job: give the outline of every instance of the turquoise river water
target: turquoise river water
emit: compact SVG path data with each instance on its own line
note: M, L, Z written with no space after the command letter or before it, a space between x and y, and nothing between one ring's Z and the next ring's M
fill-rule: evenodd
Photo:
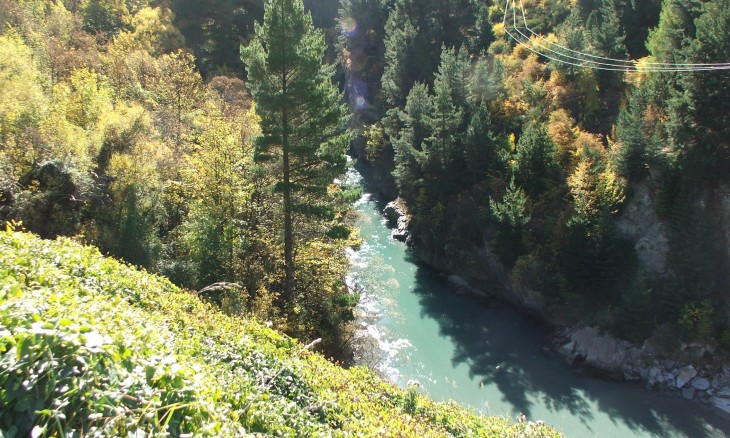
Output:
M605 381L585 376L542 353L546 338L539 325L524 319L507 306L484 306L471 298L456 294L441 275L422 265L403 244L392 239L386 222L381 213L384 204L373 192L366 167L358 165L347 178L364 186L364 195L356 205L359 227L364 244L350 254L353 266L347 281L362 294L358 314L360 328L360 363L373 367L388 379L402 387L412 380L420 382L419 391L437 400L451 399L489 415L525 416L530 420L542 420L571 437L723 437L730 433L730 420L704 408L676 397L650 392L632 384Z

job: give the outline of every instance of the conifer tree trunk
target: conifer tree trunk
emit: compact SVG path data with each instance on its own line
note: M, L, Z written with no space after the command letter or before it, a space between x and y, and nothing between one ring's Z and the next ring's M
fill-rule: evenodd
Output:
M285 300L290 301L293 299L294 273L292 216L291 189L291 172L289 156L289 127L288 112L287 108L282 108L282 153L283 175L283 204L284 226L285 277L284 290ZM286 72L282 73L283 94L287 95L287 89Z

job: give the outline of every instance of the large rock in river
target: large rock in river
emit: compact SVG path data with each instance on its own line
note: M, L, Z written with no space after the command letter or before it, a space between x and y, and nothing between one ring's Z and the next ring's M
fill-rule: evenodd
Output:
M676 381L676 388L680 389L697 376L698 372L693 366L689 365L682 368L678 370Z
M634 370L642 364L642 357L640 350L625 341L618 340L606 335L600 335L593 327L584 327L573 332L569 337L574 346L573 350L578 357L583 359L584 363L593 368L621 378L625 374Z

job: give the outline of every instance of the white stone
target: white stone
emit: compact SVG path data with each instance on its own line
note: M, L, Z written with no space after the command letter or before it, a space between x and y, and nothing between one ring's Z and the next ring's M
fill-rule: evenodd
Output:
M689 365L678 370L678 374L676 378L676 386L679 390L686 385L690 381L697 376L697 370L693 366Z
M710 388L710 384L708 380L703 378L695 378L692 382L692 386L696 389L701 391L705 391Z

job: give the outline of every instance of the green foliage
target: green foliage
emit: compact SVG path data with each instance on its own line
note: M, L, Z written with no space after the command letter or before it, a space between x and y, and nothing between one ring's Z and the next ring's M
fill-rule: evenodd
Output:
M0 237L0 367L0 427L6 434L47 436L84 435L124 436L138 434L157 436L193 434L201 436L246 436L253 434L284 436L370 436L384 432L399 436L560 436L547 426L530 423L510 424L506 419L481 417L452 403L437 403L386 383L363 368L342 369L309 351L314 344L304 346L256 323L221 315L192 294L182 291L165 280L102 257L96 249L80 246L67 240L52 242L17 232L1 232Z
M713 311L712 303L707 299L702 301L689 304L683 307L680 313L678 324L680 332L680 336L685 340L690 341L702 341L706 342L713 337L714 332Z
M81 14L83 18L83 26L84 30L92 34L97 35L104 40L108 40L118 33L125 27L129 12L123 0L84 0L81 5Z
M530 221L530 216L527 210L527 197L524 191L511 180L502 200L498 202L490 199L490 208L496 225L493 240L494 247L502 262L511 267L525 251L525 240L527 228Z
M644 133L644 112L646 111L647 103L640 89L629 96L629 105L622 109L618 117L617 135L620 140L619 148L614 157L614 166L618 169L619 173L633 181L638 181L646 177L646 167L648 163L648 154L646 141Z
M627 57L627 52L624 43L625 36L621 27L621 20L617 9L615 0L601 0L601 6L589 13L587 20L587 25L593 48L597 50L602 54L607 57L615 59L622 59Z
M422 165L426 158L423 148L424 141L430 136L432 107L432 103L427 88L424 84L416 83L409 93L405 108L400 117L404 127L398 134L397 138L392 139L395 156L396 167L394 172L394 176L404 198L412 202L416 200L423 183Z
M233 0L171 0L170 7L175 14L174 24L184 36L187 45L194 53L203 76L208 79L217 75L243 75L243 64L240 58L240 46L254 36L254 22L263 18L263 1Z
M534 124L526 125L518 142L515 157L515 175L516 183L524 188L528 195L535 197L549 189L559 170L556 154L557 150L544 125Z
M633 342L640 343L650 335L655 325L655 313L652 303L652 291L648 289L642 275L638 273L632 281L629 287L622 296L620 305L617 310L618 315L617 320L618 324L617 329L620 336Z

